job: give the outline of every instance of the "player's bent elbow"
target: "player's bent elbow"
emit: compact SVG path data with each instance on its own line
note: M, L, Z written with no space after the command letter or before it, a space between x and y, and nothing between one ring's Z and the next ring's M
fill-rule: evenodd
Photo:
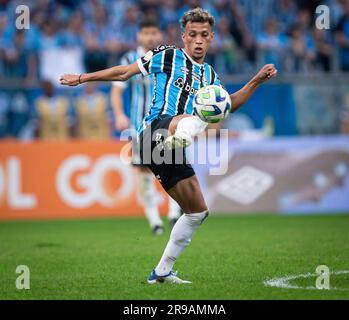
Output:
M233 113L239 109L240 105L232 105L230 111L230 113Z
M234 113L240 106L237 102L236 100L236 96L232 95L230 96L231 100L231 104L230 113Z
M122 82L129 80L133 75L133 73L129 70L125 70L125 72L123 72L123 73L119 75L118 80L119 81L124 81Z
M128 70L126 66L117 66L107 70L111 72L108 72L108 74L105 79L115 81L126 81L129 79Z
M121 71L122 71L118 76L117 78L119 78L116 80L121 81L127 81L131 76L129 71L128 68L124 67L123 68Z
M120 81L126 81L130 79L133 76L138 73L140 73L140 71L137 64L135 62L134 64L128 65L123 67L122 72L120 76Z
M123 81L121 82L127 81L130 77L127 73L123 73L125 74L122 74L117 77L117 81Z

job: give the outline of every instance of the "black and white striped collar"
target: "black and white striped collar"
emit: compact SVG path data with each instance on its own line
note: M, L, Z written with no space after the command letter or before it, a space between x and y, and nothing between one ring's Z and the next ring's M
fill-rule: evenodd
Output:
M194 60L192 58L185 50L184 48L179 49L184 53L187 58L194 64L200 67L203 67L205 63L201 64L200 64Z

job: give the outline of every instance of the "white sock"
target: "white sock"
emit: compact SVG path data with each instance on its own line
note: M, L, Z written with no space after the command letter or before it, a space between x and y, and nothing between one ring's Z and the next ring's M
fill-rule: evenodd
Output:
M190 242L192 237L197 229L208 215L208 211L198 213L190 214L184 214L179 218L177 222L173 228L171 233L170 238L159 263L155 269L156 274L160 276L166 275L171 271L176 260L180 255L184 249L188 246Z
M181 213L181 209L180 207L174 199L169 196L169 204L168 219L170 220L174 219L178 219L180 217Z
M195 116L189 116L191 117L186 117L180 120L177 125L176 133L183 133L191 136L191 137L199 135L200 133L204 131L208 124L199 118Z
M146 217L152 229L155 226L162 226L163 224L162 220L161 220L158 208L155 202L157 192L155 186L155 185L152 173L141 172L139 176L139 191L140 199L144 207Z

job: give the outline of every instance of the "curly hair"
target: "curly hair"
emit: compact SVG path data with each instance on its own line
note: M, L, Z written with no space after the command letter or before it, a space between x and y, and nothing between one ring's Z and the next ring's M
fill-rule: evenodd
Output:
M182 28L184 29L187 23L190 22L199 22L203 23L207 22L209 23L211 27L213 27L215 22L213 17L208 11L203 9L199 7L197 7L197 8L186 11L180 21L181 23Z

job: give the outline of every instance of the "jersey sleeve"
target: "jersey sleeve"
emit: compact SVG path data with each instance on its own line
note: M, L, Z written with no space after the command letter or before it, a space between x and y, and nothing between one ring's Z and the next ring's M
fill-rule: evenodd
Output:
M163 45L147 52L143 57L138 59L137 63L140 70L144 76L151 74L161 73L166 71L166 66L172 63L172 59L174 54L175 46L167 46Z
M122 89L126 89L127 85L128 85L128 81L114 81L113 80L112 85L118 87ZM120 65L128 65L132 63L134 61L130 61L130 59L126 53L121 59L120 61Z

